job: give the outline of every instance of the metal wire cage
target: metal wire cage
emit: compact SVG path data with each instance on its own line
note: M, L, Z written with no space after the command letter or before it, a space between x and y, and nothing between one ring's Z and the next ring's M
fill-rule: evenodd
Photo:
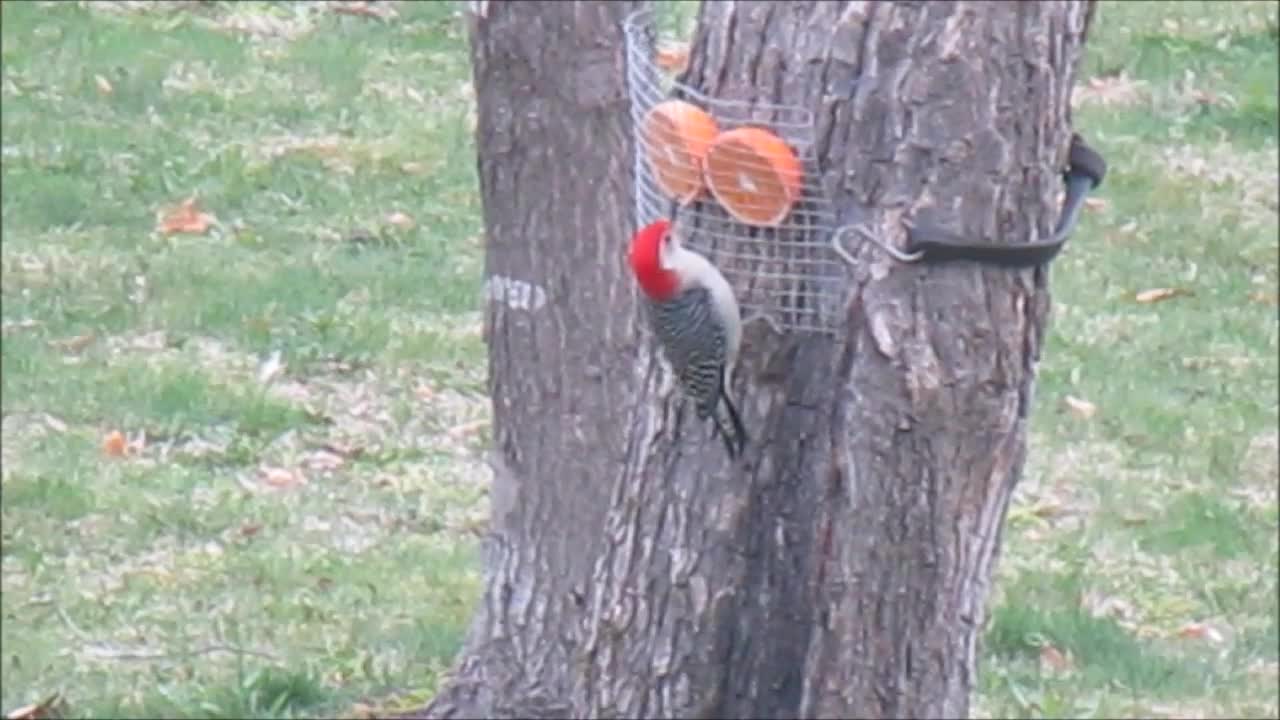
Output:
M638 228L664 216L673 220L685 244L715 261L737 292L744 318L762 317L782 331L833 332L839 317L846 270L831 247L835 216L820 185L814 147L814 119L811 111L801 107L709 97L667 75L656 63L657 34L652 10L641 10L624 20L629 98L635 132L635 213Z

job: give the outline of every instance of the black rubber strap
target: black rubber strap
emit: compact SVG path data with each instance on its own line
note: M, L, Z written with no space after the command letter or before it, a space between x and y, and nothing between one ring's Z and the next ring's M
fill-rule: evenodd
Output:
M1056 229L1050 238L1032 243L1014 244L975 243L957 234L936 226L928 225L911 225L908 235L908 245L904 252L910 255L920 254L916 262L935 263L963 260L1014 268L1029 267L1047 263L1058 254L1078 221L1083 202L1088 193L1102 183L1107 170L1106 162L1100 154L1088 146L1078 134L1073 135L1068 158L1068 166L1064 174L1066 196Z

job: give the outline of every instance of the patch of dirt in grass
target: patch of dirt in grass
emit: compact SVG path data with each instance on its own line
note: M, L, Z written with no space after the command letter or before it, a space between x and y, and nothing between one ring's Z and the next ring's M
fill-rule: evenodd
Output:
M1150 87L1146 82L1134 79L1122 71L1118 74L1109 76L1093 76L1074 86L1072 97L1072 108L1078 108L1089 105L1096 105L1106 107L1133 107L1149 103L1151 98Z
M44 288L55 285L92 286L94 280L113 275L121 275L121 265L128 261L118 254L103 252L92 255L74 250L64 245L61 233L50 233L45 243L37 249L28 251L12 251L6 248L2 265L6 283L13 283L16 287Z
M347 175L354 175L359 166L374 166L399 152L391 139L362 139L329 135L319 136L273 135L264 137L253 143L242 143L250 167L259 167L269 165L280 159L297 155L316 157L329 170Z
M1025 522L1022 537L1037 542L1047 533L1079 529L1099 506L1100 499L1088 480L1099 475L1115 475L1123 472L1123 456L1118 446L1108 443L1085 443L1068 445L1054 452L1044 452L1051 447L1045 438L1033 434L1029 447L1030 455L1024 477L1015 490L1013 503L1010 509L1010 522Z
M198 60L176 61L170 65L161 83L163 91L170 95L208 94L230 103L256 96L285 96L302 99L308 108L319 108L330 102L329 91L307 76L291 75L262 66L273 52L284 52L274 45L264 49L254 48L253 54L260 56L259 66L250 72L226 76L219 74L213 66L206 62ZM228 142L226 136L218 131L218 123L207 119L198 119L183 130L193 146L207 151L221 150L230 145L252 147L252 143ZM153 122L162 122L163 118L158 118Z
M1002 588L1009 584L1006 579L1026 574L1074 574L1082 561L1088 567L1086 583L1077 601L1092 615L1110 617L1122 627L1142 638L1167 637L1202 609L1198 600L1203 590L1177 557L1144 549L1134 533L1163 513L1172 481L1156 468L1135 469L1126 465L1124 447L1112 442L1080 442L1056 449L1034 434L1028 467L1009 512L1010 537L999 571L1004 578L996 586L992 606L1002 601ZM1112 497L1101 491L1102 484L1121 493Z
M475 459L475 440L488 424L489 405L483 394L461 391L432 376L456 377L462 369L449 367L438 370L399 368L390 372L369 369L321 371L299 376L288 369L289 357L261 358L232 348L212 337L188 337L180 348L174 347L163 330L106 339L109 355L145 354L147 364L194 366L231 386L260 386L267 397L283 401L318 419L321 424L286 432L265 446L257 460L271 467L303 470L307 476L334 473L350 462L374 456L414 454L442 454L471 464L483 480L487 475ZM152 447L149 452L175 451L205 457L227 450L234 439L212 427L206 436L188 439L178 448Z
M1250 507L1260 511L1274 510L1280 500L1280 437L1280 433L1273 430L1257 434L1250 441L1240 462L1240 476L1243 482L1231 490L1230 494L1242 500Z
M1173 175L1220 188L1230 188L1233 193L1233 204L1251 225L1269 221L1274 225L1279 204L1275 190L1275 168L1280 159L1275 147L1259 151L1242 150L1224 142L1212 145L1184 144L1172 144L1161 146L1160 164L1165 171ZM1206 212L1214 205L1205 203Z
M101 554L71 554L63 557L61 571L68 576L77 578L75 591L79 598L97 603L110 601L122 592L131 580L146 579L159 586L169 587L197 582L202 574L188 564L180 563L178 558L194 552L221 552L205 547L205 542L193 548L184 546L171 536L162 535L155 538L146 548L134 553L111 553L116 556L112 562L104 563ZM100 539L93 544L102 547L109 545L109 540ZM86 526L78 524L74 528L81 531Z
M68 425L56 416L49 413L37 412L35 413L13 413L4 415L0 420L0 424L3 428L3 441L0 445L0 482L6 481L21 468L21 460L29 449L51 434L66 432Z
M161 81L161 87L167 91L181 93L208 93L231 101L240 95L250 93L254 89L242 83L229 83L225 77L219 76L212 64L199 60L177 60L170 64L165 76Z
M285 3L268 5L253 3L232 3L226 15L207 24L209 28L246 36L253 40L295 40L314 31L318 18L324 10L320 3Z
M197 8L207 4L192 2L188 0L98 0L82 1L77 4L82 8L97 12L119 15L148 14L170 13ZM50 5L59 3L46 3Z

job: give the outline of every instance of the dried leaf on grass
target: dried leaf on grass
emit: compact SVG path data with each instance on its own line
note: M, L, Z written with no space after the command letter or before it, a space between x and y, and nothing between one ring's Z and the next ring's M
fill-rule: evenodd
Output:
M1148 304L1166 300L1181 296L1188 296L1192 294L1189 290L1178 288L1154 288L1137 292L1135 295L1135 301L1143 304Z
M1067 673L1071 671L1073 667L1073 663L1069 655L1046 643L1040 647L1040 661L1042 670L1051 673Z
M96 334L91 331L83 334L64 339L56 340L52 340L48 342L49 346L67 353L78 354L92 344L96 338Z
M1189 622L1182 626L1176 633L1177 637L1184 639L1197 640L1203 640L1215 644L1220 644L1225 641L1225 636L1220 630L1209 624L1200 622Z
M1137 81L1122 72L1117 75L1091 77L1082 84L1075 87L1073 94L1073 104L1096 104L1106 106L1126 106L1135 105L1145 100L1149 96L1143 81Z
M100 74L95 74L94 79L96 87L99 93L105 95L109 95L113 93L114 88L107 78Z
M0 323L0 333L8 334L9 332L17 330L29 330L39 327L41 323L31 318L24 318L15 321L5 320Z
M1063 398L1064 404L1070 412L1078 418L1087 420L1093 417L1097 413L1097 408L1095 404L1086 400L1068 395Z
M114 457L123 457L128 452L128 446L124 434L118 430L112 430L104 438L102 444L102 450L107 456Z
M1112 595L1094 590L1083 592L1080 602L1083 609L1093 617L1098 618L1106 617L1115 620L1122 628L1132 628L1135 621L1138 617L1138 610L1131 601L1119 595Z
M416 224L413 218L407 214L402 212L397 211L389 214L386 219L387 223L401 230L408 230L413 228Z
M345 465L346 459L340 454L323 449L309 453L303 461L303 465L311 470L321 472L333 471L339 469Z
M1210 89L1202 89L1197 86L1197 73L1189 68L1184 70L1183 78L1179 84L1179 90L1185 102L1205 107L1219 106L1229 108L1238 108L1238 101L1229 94Z
M489 419L480 419L463 423L450 428L447 433L451 438L458 439L473 435L489 425Z
M397 10L385 3L377 3L365 0L366 1L342 2L334 2L328 6L331 12L339 14L346 14L361 17L367 17L385 20L393 19L398 17Z
M141 431L131 438L119 430L112 430L105 435L102 442L102 452L109 457L122 457L134 455L142 452L146 448L147 440L145 431Z
M276 489L290 489L308 484L308 479L298 470L267 466L259 468L259 477L263 484Z
M158 215L157 224L157 231L166 235L182 233L189 234L203 234L217 222L215 217L211 214L203 212L199 209L196 197L192 196L176 206L162 210Z
M131 337L130 337L124 345L127 349L132 350L146 352L157 352L165 350L169 345L169 340L166 332L162 330L158 330Z
M5 714L6 720L52 720L62 717L66 707L59 693L55 693L41 701L17 708Z
M344 459L355 459L361 457L365 451L364 447L353 443L332 440L321 445L321 449L325 451L339 456Z
M420 382L415 384L414 391L415 396L420 400L425 401L431 401L435 395L435 391L430 385Z
M314 18L316 14L310 4L304 3L273 7L254 6L246 4L234 4L234 11L226 14L219 20L210 24L214 29L233 32L256 38L293 40L311 32L315 26Z

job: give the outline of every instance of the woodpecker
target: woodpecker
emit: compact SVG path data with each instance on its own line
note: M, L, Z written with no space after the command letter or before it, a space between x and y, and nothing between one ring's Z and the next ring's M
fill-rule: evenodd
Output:
M653 330L685 393L694 400L699 419L711 418L716 432L723 439L731 459L740 454L748 439L739 415L729 396L732 372L742 338L740 312L733 290L721 272L703 256L684 247L672 231L669 220L661 219L642 228L633 236L629 257L630 266L646 299ZM721 400L726 407L734 434L727 432L717 413Z

